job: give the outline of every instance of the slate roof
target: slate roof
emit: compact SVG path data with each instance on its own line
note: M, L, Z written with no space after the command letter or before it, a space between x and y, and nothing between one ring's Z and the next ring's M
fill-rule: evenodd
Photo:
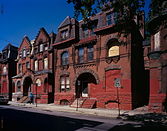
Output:
M64 20L59 26L58 28L61 28L67 25L71 24L71 19L68 15Z

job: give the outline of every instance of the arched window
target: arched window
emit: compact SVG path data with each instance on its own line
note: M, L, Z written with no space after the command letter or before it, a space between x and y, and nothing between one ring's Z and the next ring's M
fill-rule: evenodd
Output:
M48 69L48 58L44 58L44 69Z
M17 92L20 92L21 90L21 82L19 80L17 83Z
M108 50L108 57L118 56L119 54L119 46L111 46Z
M69 64L68 59L69 56L67 51L65 52L63 52L61 56L61 61L62 65L68 65Z

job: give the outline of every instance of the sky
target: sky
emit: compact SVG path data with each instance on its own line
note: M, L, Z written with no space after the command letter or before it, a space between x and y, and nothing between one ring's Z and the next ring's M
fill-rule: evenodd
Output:
M57 32L57 28L62 21L68 16L73 17L73 5L71 4L67 4L66 0L0 0L0 51L9 43L13 44L13 45L18 47L21 43L24 36L28 36L30 40L34 40L37 35L40 28L44 27L48 33L51 33L52 31L56 33ZM150 0L146 0L146 8L148 7Z

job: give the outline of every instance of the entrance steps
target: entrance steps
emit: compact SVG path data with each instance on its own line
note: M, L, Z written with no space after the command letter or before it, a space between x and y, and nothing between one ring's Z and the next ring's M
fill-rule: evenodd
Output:
M94 98L87 98L82 105L82 108L87 108L91 109L96 107L96 99Z
M84 98L78 98L76 99L75 99L73 103L69 106L74 107L76 108L79 107L79 108L83 106L82 105L86 99Z
M31 99L27 96L24 96L19 100L16 102L23 103L29 103L27 102Z

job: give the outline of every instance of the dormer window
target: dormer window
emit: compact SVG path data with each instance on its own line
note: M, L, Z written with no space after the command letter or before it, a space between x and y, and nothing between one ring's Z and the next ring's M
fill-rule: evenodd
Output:
M61 32L61 38L64 39L68 38L69 35L68 30L65 30Z
M40 44L39 51L42 52L43 52L44 47L43 44Z
M115 23L114 19L115 15L115 13L111 12L107 14L106 15L106 23L107 25L111 25Z
M83 31L83 36L84 38L88 37L89 33L88 28L84 28Z

